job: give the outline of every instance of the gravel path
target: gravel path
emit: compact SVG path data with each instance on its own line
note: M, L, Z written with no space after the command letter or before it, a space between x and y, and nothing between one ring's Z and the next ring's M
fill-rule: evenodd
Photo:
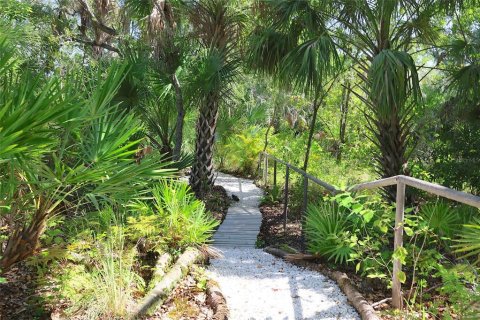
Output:
M347 299L335 283L321 274L289 264L259 249L249 248L232 248L223 250L224 258L212 260L208 275L218 282L227 302L230 312L230 319L236 320L247 319L280 319L284 320L317 319L360 319L356 311L348 304Z
M261 320L266 319L271 320L332 319L360 319L356 311L348 304L347 299L335 283L322 274L295 266L273 256L259 249L223 245L220 248L223 254L222 258L211 260L211 265L208 272L209 276L217 282L226 298L232 320ZM239 193L240 200L239 205L245 208L250 206L249 211L258 209L258 202L247 199L242 199L240 190L231 189L228 176L223 175L219 184L228 183L230 192ZM258 190L248 190L257 194Z

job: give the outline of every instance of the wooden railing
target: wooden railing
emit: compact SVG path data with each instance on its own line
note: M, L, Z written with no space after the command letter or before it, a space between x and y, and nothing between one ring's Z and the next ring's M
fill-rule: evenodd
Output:
M286 170L285 174L284 199L284 230L286 230L287 217L288 211L288 200L289 180L290 170L297 172L303 177L303 190L302 213L306 211L308 199L308 185L309 181L321 186L331 193L335 194L347 191L359 191L379 188L396 185L397 190L396 195L396 211L394 233L394 251L403 246L403 234L405 195L406 186L414 187L432 194L460 202L475 207L480 208L480 197L472 194L451 189L443 186L407 176L401 175L391 177L359 184L346 188L346 190L340 190L328 183L319 179L296 167L263 151L260 155L259 169L265 185L268 185L268 173L269 159L273 160L274 175L273 180L275 185L277 185L277 164L279 163L285 166ZM401 262L397 259L393 259L392 288L392 303L395 308L402 308L403 300L401 290L401 283L399 277L401 270ZM262 171L262 159L264 163Z

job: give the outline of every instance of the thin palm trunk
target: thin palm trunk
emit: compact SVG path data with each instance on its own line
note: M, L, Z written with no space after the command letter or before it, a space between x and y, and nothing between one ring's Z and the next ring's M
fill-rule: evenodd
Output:
M342 156L343 147L346 141L346 129L349 109L350 91L350 83L347 79L345 85L342 90L342 102L340 108L341 113L339 131L339 144L336 157L337 158L337 162L341 162Z
M311 147L314 133L315 129L315 125L317 120L318 110L320 106L318 102L318 98L315 98L313 105L313 111L312 120L310 126L309 134L307 142L307 144L304 161L303 170L306 172L308 168L308 165Z
M174 143L173 158L174 161L178 161L180 159L183 140L183 130L185 114L184 104L181 85L176 75L174 73L172 76L172 84L175 90L175 94L177 114Z

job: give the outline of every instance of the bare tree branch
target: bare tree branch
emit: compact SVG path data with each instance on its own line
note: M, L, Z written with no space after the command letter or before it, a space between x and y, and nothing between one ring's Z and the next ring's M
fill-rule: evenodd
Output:
M106 43L96 43L95 41L87 40L89 39L72 38L72 42L73 41L80 43L81 43L92 46L100 47L110 51L114 52L118 54L121 54L119 49L110 45Z
M96 16L90 8L88 4L85 0L79 0L79 2L82 6L83 8L90 18L93 25L93 26L110 35L115 36L119 33L113 28L107 26L98 20Z

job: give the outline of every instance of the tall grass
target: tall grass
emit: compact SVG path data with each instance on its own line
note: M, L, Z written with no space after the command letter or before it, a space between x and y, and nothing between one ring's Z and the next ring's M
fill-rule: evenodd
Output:
M100 317L116 318L114 317L125 317L134 300L134 293L142 288L144 284L142 278L134 272L133 267L136 250L133 248L125 248L125 238L121 227L114 227L111 234L104 244L93 271L93 275L92 279L95 285L92 294L92 303L87 310L88 319L97 319Z
M134 270L135 257L137 252L135 247L127 244L123 228L119 223L120 219L115 219L112 208L108 208L97 214L103 219L107 216L111 217L112 225L104 232L100 232L94 236L97 240L97 245L89 252L91 259L84 259L82 265L69 264L64 271L61 284L61 293L70 300L71 307L66 311L71 314L80 314L82 319L110 319L125 318L133 304L135 293L142 291L144 286L144 281Z

